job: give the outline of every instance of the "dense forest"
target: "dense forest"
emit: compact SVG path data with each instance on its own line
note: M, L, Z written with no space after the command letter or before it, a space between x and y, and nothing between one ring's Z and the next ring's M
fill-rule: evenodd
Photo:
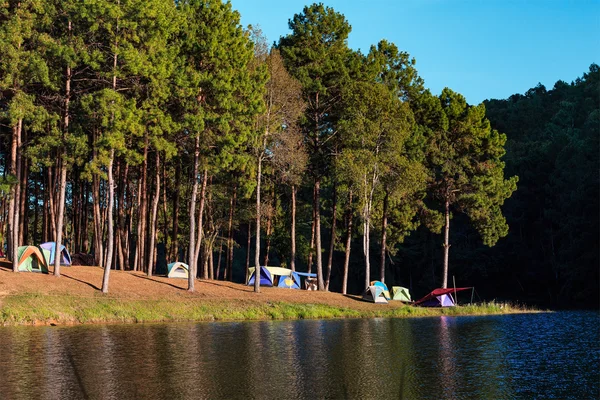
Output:
M597 64L573 83L558 82L550 92L540 85L524 94L470 106L462 95L447 88L437 95L431 93L418 73L415 59L386 39L372 45L367 54L348 48L347 39L352 27L342 14L322 4L309 5L289 20L290 33L270 46L258 27L241 27L239 14L221 0L68 0L20 0L0 4L0 241L9 259L15 260L18 246L53 241L105 268L102 291L108 291L111 269L164 273L167 262L184 261L190 265L189 290L195 290L195 277L243 282L249 266L276 265L317 273L318 289L359 294L372 279L409 287L418 296L435 287L474 286L482 297L544 303L598 305L598 140L600 125L599 71ZM62 273L57 256L54 275Z

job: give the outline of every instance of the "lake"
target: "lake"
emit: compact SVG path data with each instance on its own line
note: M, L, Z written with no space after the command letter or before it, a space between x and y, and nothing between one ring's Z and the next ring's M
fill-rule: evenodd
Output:
M374 319L120 325L64 327L0 327L0 399L190 399L194 398L215 399L281 399L322 398L343 399L597 399L600 392L600 315L596 312L569 312L476 317L445 317L402 319Z

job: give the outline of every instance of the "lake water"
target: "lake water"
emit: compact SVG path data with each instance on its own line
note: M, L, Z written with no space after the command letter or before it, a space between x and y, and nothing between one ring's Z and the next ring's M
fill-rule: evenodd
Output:
M600 397L600 319L598 312L558 312L552 313L479 317L438 317L434 318L179 324L123 325L70 327L20 327L0 328L0 398L5 399L249 399L315 399L320 398L349 399L595 399Z

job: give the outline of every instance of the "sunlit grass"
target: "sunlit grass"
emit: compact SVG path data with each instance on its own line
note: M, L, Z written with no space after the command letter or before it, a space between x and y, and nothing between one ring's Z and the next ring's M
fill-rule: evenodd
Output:
M174 299L140 300L122 299L103 296L83 297L64 295L21 294L2 298L2 305L0 309L0 325L123 323L195 321L282 320L307 319L354 318L367 318L380 317L389 318L473 315L486 315L531 312L537 311L523 306L494 302L445 308L425 308L410 306L392 308L384 306L367 310L358 310L321 304L308 304L277 302L264 302L245 300L214 300Z

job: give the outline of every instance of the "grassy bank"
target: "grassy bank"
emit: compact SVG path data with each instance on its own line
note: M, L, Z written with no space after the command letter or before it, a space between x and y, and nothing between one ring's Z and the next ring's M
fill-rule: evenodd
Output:
M400 317L417 317L447 315L486 315L529 312L533 311L505 304L490 303L478 305L471 305L440 309L424 308L409 306L396 307L391 309L384 306L380 309L360 310L323 304L305 304L270 301L263 302L247 300L227 299L214 300L189 298L185 299L127 299L104 296L100 294L90 297L83 297L71 295L56 295L35 293L5 296L1 299L0 314L0 325L52 325L111 323L168 322L183 321L220 321L349 318Z

